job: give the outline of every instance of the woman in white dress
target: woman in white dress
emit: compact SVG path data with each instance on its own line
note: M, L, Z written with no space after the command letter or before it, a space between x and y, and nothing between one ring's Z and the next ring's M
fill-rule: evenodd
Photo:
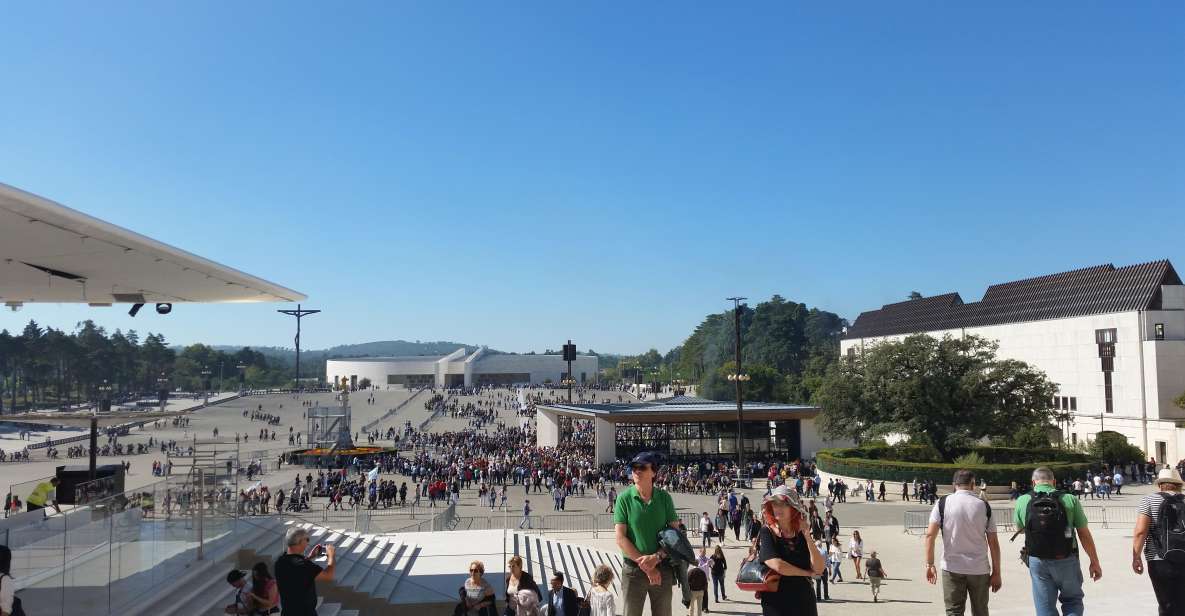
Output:
M856 571L856 580L865 579L861 568L861 560L863 556L863 544L861 536L858 530L854 530L849 543L849 558L853 561Z
M614 575L613 570L606 565L599 565L593 573L593 584L586 600L589 605L589 616L615 616L615 603L614 596L610 588Z

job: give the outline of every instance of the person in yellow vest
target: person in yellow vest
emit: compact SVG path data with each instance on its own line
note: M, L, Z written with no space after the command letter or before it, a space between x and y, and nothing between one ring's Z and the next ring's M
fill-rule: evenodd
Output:
M56 477L52 477L46 482L39 483L26 500L27 506L27 511L32 511L46 508L47 501L52 506L55 511L60 514L61 510L56 500L56 488L61 481Z

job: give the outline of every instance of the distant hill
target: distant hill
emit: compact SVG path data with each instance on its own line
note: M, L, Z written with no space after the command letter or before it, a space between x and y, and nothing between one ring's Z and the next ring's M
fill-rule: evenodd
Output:
M462 347L471 352L478 346L454 342L442 341L432 341L428 342L416 341L394 340L392 341L379 341L335 346L327 349L302 349L302 364L305 359L312 361L335 357L400 356L435 355L445 355ZM295 350L291 348L263 346L265 347L250 347L270 358L276 358L290 363L295 361ZM211 348L227 352L235 352L243 347L232 345L219 345Z

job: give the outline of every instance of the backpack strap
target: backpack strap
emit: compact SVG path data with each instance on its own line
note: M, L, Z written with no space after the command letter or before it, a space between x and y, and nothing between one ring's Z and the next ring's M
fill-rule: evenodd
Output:
M945 504L947 497L945 494L944 496L940 497L938 501L938 509L940 520L940 532L944 532L945 520Z

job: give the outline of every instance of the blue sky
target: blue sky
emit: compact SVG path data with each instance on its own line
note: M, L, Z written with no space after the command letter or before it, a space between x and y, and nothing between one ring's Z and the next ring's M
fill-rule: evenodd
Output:
M975 300L990 283L1110 262L1121 265L1168 257L1185 269L1185 6L1178 2L993 3L991 8L934 2L748 3L739 8L713 3L353 3L348 7L309 2L97 3L10 4L0 45L0 180L310 295L307 305L326 311L306 321L305 348L382 339L449 339L519 351L557 347L570 337L583 349L632 353L677 345L707 313L726 309L728 295L764 299L775 293L851 317L917 290L927 294L956 290ZM0 316L0 327L18 328L29 318L64 329L89 316L107 327L163 332L171 341L290 346L293 324L270 306L181 306L168 317L65 306L34 306Z

